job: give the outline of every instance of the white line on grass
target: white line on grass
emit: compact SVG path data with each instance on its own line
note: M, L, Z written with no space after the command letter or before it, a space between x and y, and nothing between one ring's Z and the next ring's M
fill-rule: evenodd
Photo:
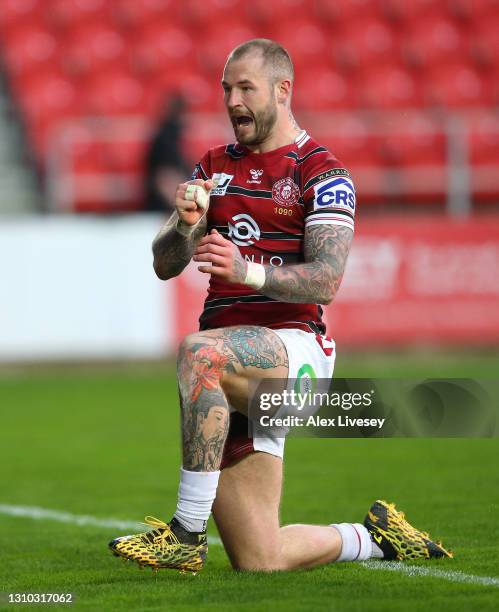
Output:
M122 530L142 530L144 526L138 522L109 518L100 518L88 515L76 515L71 513L34 506L22 506L6 504L0 504L0 514L15 517L29 518L37 520L49 520L82 526L89 526ZM374 561L370 560L361 564L365 569L398 572L411 577L429 577L441 579L453 582L473 584L485 586L499 587L499 578L493 577L469 575L458 571L444 570L411 565L399 562ZM215 536L209 536L210 545L222 545L221 540Z
M477 576L468 574L458 571L444 570L411 565L395 561L375 561L371 560L361 563L366 568L372 570L392 571L397 572L413 577L429 577L438 578L454 582L474 584L488 586L499 587L499 578L483 576Z
M4 504L0 504L0 514L16 517L23 517L38 520L49 520L82 526L90 526L104 528L111 528L119 530L136 532L144 531L144 523L110 518L103 519L88 515L76 515L71 513L34 506L23 506ZM209 536L208 540L210 545L221 545L221 540L215 536Z

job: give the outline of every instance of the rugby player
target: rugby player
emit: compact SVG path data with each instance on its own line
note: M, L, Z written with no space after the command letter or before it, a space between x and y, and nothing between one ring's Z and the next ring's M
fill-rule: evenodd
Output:
M268 571L307 568L335 561L356 561L370 558L409 559L450 556L448 552L424 533L411 526L393 505L379 500L372 505L363 523L341 523L322 526L299 524L280 527L279 510L282 483L284 439L275 437L247 419L249 380L262 379L297 379L304 368L318 378L331 379L335 356L335 343L326 335L320 305L330 304L339 289L354 231L355 193L352 178L340 162L297 125L291 110L293 66L287 51L273 40L254 39L231 51L223 72L224 101L237 143L211 148L197 165L192 180L178 186L175 198L176 211L153 241L154 268L159 278L166 280L180 274L192 259L200 264L199 271L210 275L210 286L200 322L200 331L183 339L178 356L178 381L181 410L183 458L176 511L169 523L147 516L150 532L115 538L109 545L114 554L154 569L169 568L195 572L203 567L207 554L206 525L211 512L232 565L234 569Z

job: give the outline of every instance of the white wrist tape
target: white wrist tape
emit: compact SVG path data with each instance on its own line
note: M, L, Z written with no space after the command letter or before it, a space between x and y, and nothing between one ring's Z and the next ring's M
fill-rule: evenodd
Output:
M257 290L261 289L265 283L266 275L264 266L261 264L252 262L248 262L246 276L243 283Z

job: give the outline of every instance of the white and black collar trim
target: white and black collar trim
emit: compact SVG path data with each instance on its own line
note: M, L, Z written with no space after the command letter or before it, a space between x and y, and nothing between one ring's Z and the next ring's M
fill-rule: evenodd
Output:
M295 140L295 143L299 149L300 148L310 139L310 137L307 133L306 130L302 130Z

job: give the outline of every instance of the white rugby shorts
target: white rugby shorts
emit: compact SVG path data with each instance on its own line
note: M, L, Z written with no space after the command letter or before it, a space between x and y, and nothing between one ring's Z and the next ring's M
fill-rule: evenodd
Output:
M318 334L297 329L276 329L272 331L280 337L284 344L288 357L289 369L287 391L291 392L295 386L297 380L303 381L307 378L324 380L327 384L326 388L316 388L316 392L327 392L334 368L336 350L334 341L329 337ZM257 422L248 421L245 416L235 412L231 415L234 420L233 436L229 430L229 435L224 452L224 458L222 464L222 469L238 458L255 451L265 452L278 457L283 458L285 440L281 428L277 437L271 428L262 426ZM273 417L279 418L286 416L286 407L282 406Z

